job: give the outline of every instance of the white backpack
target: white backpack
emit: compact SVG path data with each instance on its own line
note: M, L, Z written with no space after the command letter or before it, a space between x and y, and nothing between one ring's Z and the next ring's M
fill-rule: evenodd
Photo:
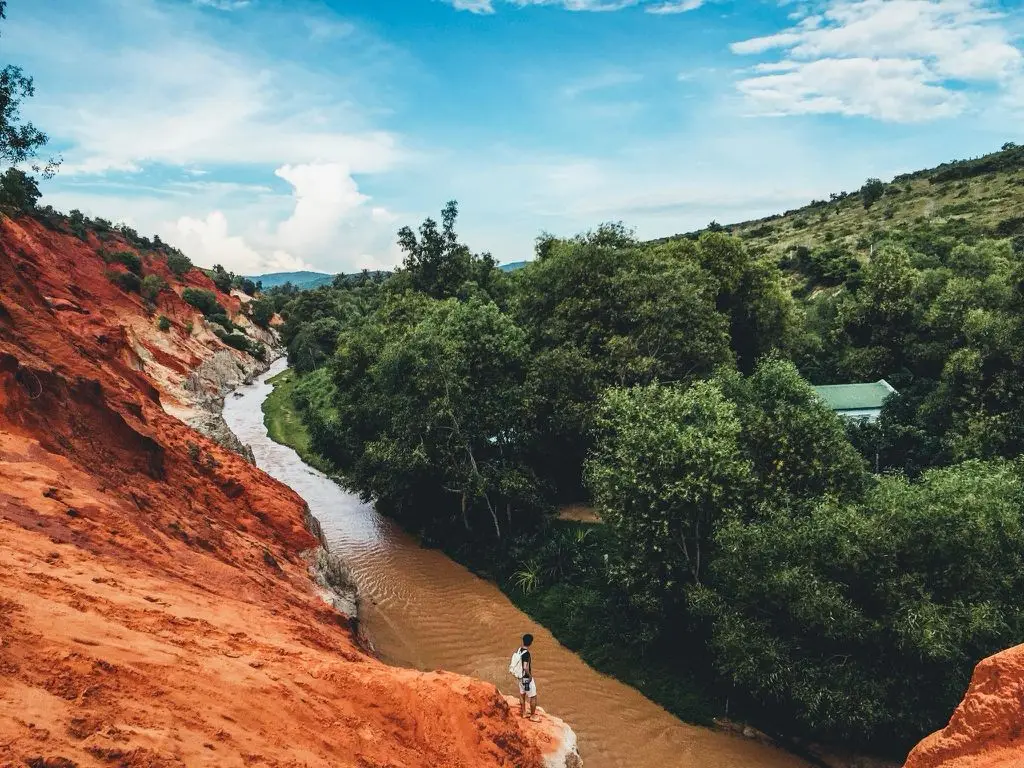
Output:
M509 673L514 677L521 680L523 676L522 647L514 652L511 658L509 666Z

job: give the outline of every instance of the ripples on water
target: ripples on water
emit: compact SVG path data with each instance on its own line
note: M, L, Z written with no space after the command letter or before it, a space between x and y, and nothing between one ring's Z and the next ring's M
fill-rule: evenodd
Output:
M320 523L332 550L347 563L360 592L360 622L381 657L389 663L425 670L443 669L488 680L507 693L515 693L515 682L507 674L507 661L525 631L535 634L534 652L540 705L568 722L577 733L586 768L663 768L670 766L713 768L767 768L801 766L805 763L781 751L745 739L682 723L629 687L591 669L509 601L496 586L481 579L437 550L422 548L399 527L316 470L304 464L293 450L268 439L260 405L273 388L265 381L287 367L282 359L257 381L225 400L224 418L243 443L250 445L260 468L301 494Z

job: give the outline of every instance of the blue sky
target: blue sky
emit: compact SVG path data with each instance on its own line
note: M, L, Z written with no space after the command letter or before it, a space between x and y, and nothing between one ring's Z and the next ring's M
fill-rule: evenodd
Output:
M531 257L533 240L542 231L569 234L620 219L648 238L774 213L862 182L992 150L1020 136L1024 105L1024 12L1020 4L990 0L213 0L10 0L0 60L21 65L36 78L37 96L26 109L65 158L60 174L43 185L45 202L124 222L177 244L201 264L219 263L243 273L306 268L334 271L393 266L399 259L394 232L437 212L449 198L461 202L460 232L471 247L507 262Z

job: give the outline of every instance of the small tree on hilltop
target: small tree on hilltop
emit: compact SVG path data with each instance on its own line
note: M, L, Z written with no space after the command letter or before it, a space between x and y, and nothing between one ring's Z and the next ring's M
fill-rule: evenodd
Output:
M869 178L862 187L860 191L863 205L866 210L871 208L873 204L879 200L885 192L886 187L885 183L876 178Z
M34 209L38 200L41 196L37 183L33 177L16 168L11 167L0 178L0 206L10 207L19 213L24 213Z

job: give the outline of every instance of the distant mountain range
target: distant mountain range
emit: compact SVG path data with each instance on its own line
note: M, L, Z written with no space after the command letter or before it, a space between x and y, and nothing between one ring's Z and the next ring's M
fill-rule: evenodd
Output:
M290 282L295 286L303 290L309 290L332 283L335 275L311 271L292 272L269 273L261 275L247 276L249 280L262 283L263 289L268 289L283 285ZM531 262L525 261L519 261L500 265L499 269L506 272L514 271L522 268Z
M283 272L252 276L247 277L253 281L262 283L263 288L268 289L283 285L290 282L298 288L310 289L331 283L334 276L330 274L310 271L300 271L296 272Z
M508 272L515 271L524 267L531 262L527 261L518 261L499 265L499 269L503 271Z

